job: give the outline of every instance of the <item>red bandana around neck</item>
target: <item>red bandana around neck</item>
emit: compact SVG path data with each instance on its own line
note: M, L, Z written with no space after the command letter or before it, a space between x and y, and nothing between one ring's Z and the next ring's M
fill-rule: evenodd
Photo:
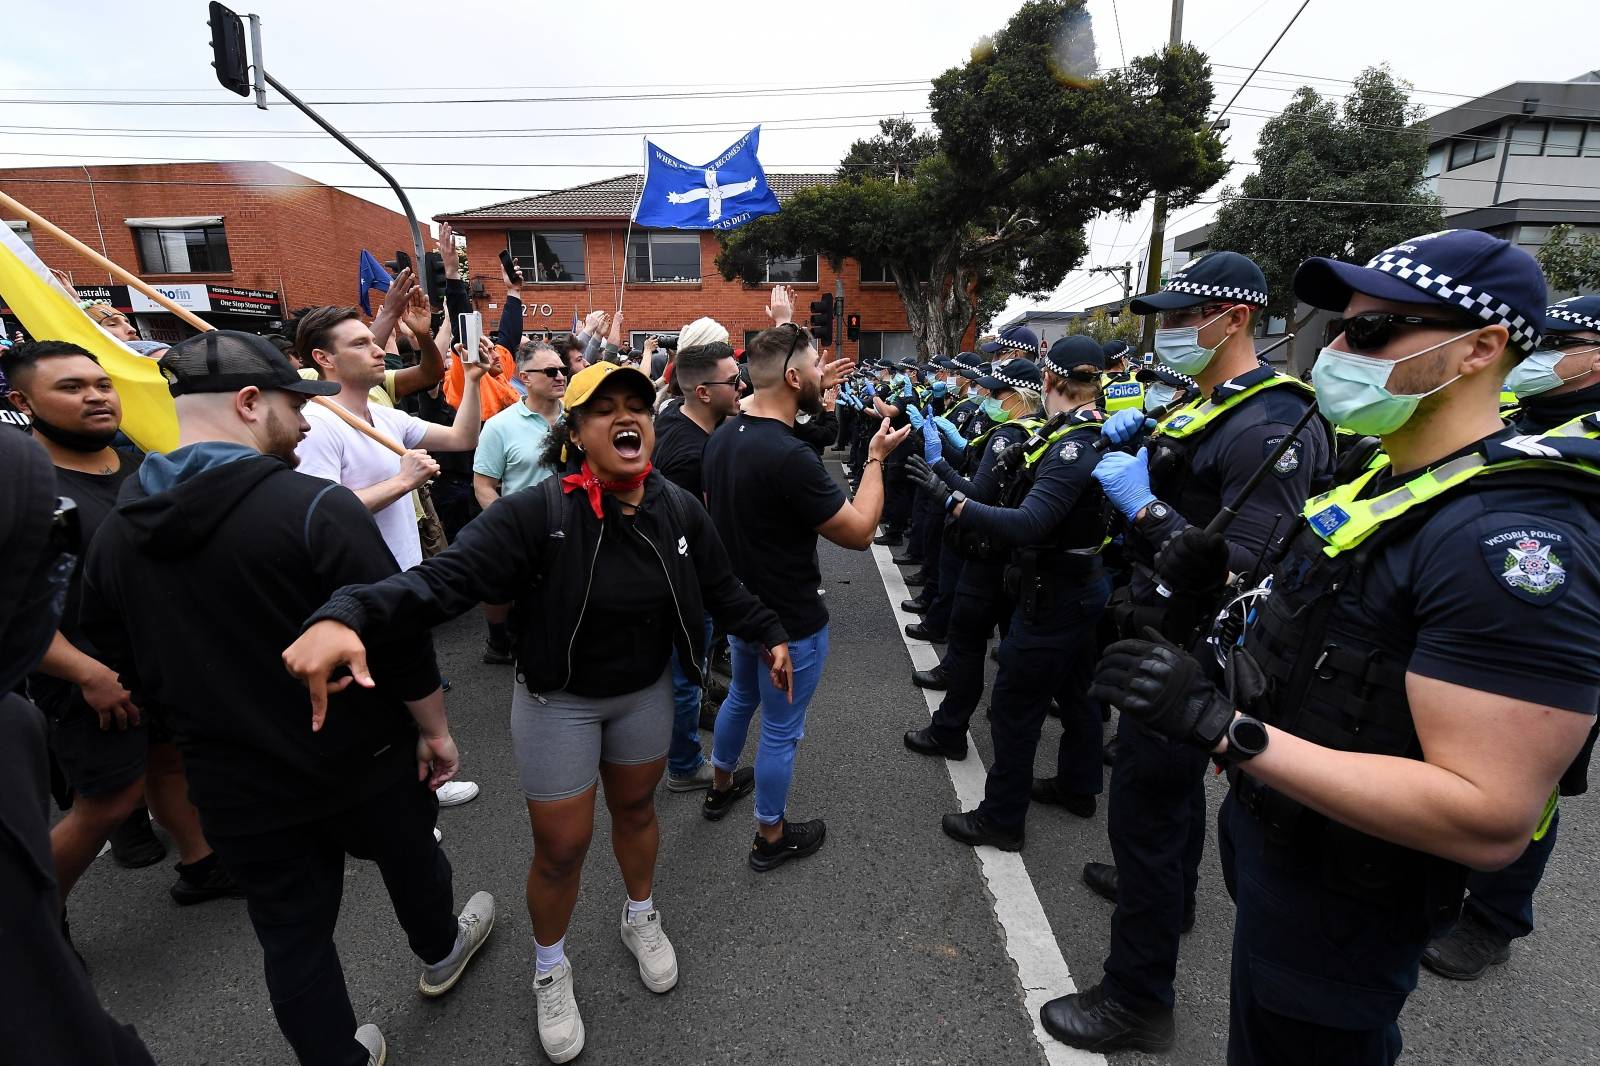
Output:
M561 480L563 494L579 489L585 490L596 519L603 519L602 493L607 492L628 492L643 484L653 469L653 464L648 463L643 471L634 478L621 481L604 481L597 478L591 470L588 461L584 460L578 473L565 476Z

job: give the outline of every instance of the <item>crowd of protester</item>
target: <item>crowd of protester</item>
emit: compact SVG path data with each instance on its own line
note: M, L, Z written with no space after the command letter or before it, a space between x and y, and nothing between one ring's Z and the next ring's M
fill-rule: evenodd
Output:
M1600 300L1548 308L1532 260L1485 238L1460 242L1483 287L1558 338L1535 352L1508 312L1480 330L1454 378L1399 395L1343 365L1365 357L1325 348L1312 389L1258 362L1252 340L1266 285L1248 259L1221 252L1141 300L1162 321L1153 361L1079 335L1045 346L1025 327L988 338L974 351L898 360L833 359L793 317L792 292L772 289L768 327L741 348L708 316L631 350L620 311L595 311L561 335L524 332L521 279L511 275L499 324L470 352L450 327L473 304L465 279L450 279L437 307L402 269L375 316L347 307L302 308L282 336L210 331L171 344L143 341L124 315L97 303L85 311L106 333L160 364L178 412L179 446L146 456L122 434L118 390L90 351L64 341L15 339L0 354L13 431L0 432L9 499L1 532L10 566L0 765L62 812L5 799L26 863L5 868L8 916L26 923L40 978L17 1000L52 1020L17 1036L24 1062L150 1062L135 1033L104 1015L70 946L71 890L104 847L125 867L160 862L172 840L178 905L242 896L259 942L275 1020L301 1063L382 1063L387 1044L375 1024L358 1025L333 940L347 856L376 863L430 998L449 993L494 928L496 899L479 885L460 908L436 813L480 795L461 770L430 630L481 610L483 664L510 667L509 736L532 835L524 899L531 919L538 1039L554 1063L579 1056L587 1036L567 940L602 791L622 882L617 929L650 993L675 988L680 965L655 894L658 789L703 793L701 816L718 821L750 801L749 869L765 874L822 848L826 821L789 810L790 782L831 646L819 537L846 549L897 548L909 588L907 637L942 645L939 663L909 680L944 695L930 722L904 734L909 751L964 760L997 633L989 715L994 752L981 804L942 819L955 841L1021 851L1031 803L1092 817L1112 765L1109 842L1116 864L1088 863L1084 880L1117 906L1103 982L1045 1005L1041 1024L1056 1039L1093 1050L1170 1048L1178 937L1191 926L1206 813L1201 774L1214 757L1253 804L1274 802L1252 775L1336 821L1345 809L1281 719L1240 717L1190 651L1230 661L1231 642L1275 663L1258 645L1229 638L1227 582L1262 569L1282 515L1332 487L1335 460L1368 477L1410 447L1428 467L1458 450L1426 452L1382 399L1419 401L1466 377L1457 414L1471 423L1496 371L1519 400L1512 426L1557 436L1600 405ZM1496 914L1528 909L1555 835L1551 806L1530 848L1519 802L1542 789L1579 790L1599 679L1568 655L1563 683L1485 682L1469 663L1477 644L1434 646L1431 678L1574 716L1511 772L1497 796L1518 813L1448 847L1347 814L1370 842L1483 867L1523 863L1514 886L1481 874L1458 930L1437 916L1390 939L1386 1000L1308 1012L1235 972L1232 1059L1279 1062L1270 1049L1321 1041L1345 1062L1393 1061L1398 1013L1419 960L1447 976L1477 976L1532 926L1504 933ZM1471 320L1403 319L1404 298L1344 264L1304 268L1304 296L1350 316L1341 334L1356 351L1378 351L1409 329L1457 332L1417 356L1472 335ZM1570 576L1560 616L1573 630L1600 635L1593 572L1513 555L1504 579L1536 606ZM1514 502L1543 524L1514 543L1589 558L1577 504ZM1269 851L1252 819L1224 805L1229 892L1239 845ZM1032 775L1045 718L1062 723L1054 775ZM1280 913L1234 948L1291 951ZM1321 900L1314 876L1254 869L1254 878ZM1397 874L1387 905L1409 920L1414 883ZM1459 633L1475 611L1430 588ZM1301 986L1337 981L1342 963L1322 961ZM1499 604L1501 633L1528 614ZM725 649L726 689L712 676Z

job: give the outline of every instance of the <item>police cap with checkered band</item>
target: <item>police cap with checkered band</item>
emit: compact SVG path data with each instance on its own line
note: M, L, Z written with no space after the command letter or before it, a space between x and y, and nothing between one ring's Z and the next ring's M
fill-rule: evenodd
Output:
M1362 266L1321 257L1306 260L1297 270L1293 285L1296 297L1316 307L1343 312L1354 292L1397 303L1438 304L1458 311L1464 321L1506 327L1516 353L1524 356L1537 346L1546 318L1546 283L1537 262L1525 251L1478 230L1445 230L1412 238L1380 253Z
M1018 358L990 370L976 379L979 386L992 391L1019 388L1037 391L1042 390L1043 380L1038 367L1030 359Z
M1600 295L1591 295L1564 300L1545 309L1543 327L1545 332L1573 333L1578 332L1600 332Z
M1031 358L1037 355L1039 350L1039 342L1037 334L1026 326L1015 326L1004 330L995 339L979 344L979 350L986 354L995 354L1003 351L1013 354L1020 354Z
M1236 252L1218 250L1189 263L1171 275L1161 290L1136 297L1129 306L1135 314L1148 314L1218 303L1243 303L1259 307L1267 304L1268 288L1263 272L1252 260Z

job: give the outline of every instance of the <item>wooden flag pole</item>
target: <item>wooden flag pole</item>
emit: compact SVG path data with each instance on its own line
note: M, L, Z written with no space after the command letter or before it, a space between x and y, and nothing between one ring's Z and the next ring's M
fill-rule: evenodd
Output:
M33 226L55 238L131 288L135 288L152 301L201 332L215 330L214 326L174 302L144 280L98 252L4 192L0 190L0 206L15 212ZM404 447L326 397L311 397L312 401L319 403L353 428L381 444L396 454L404 454Z

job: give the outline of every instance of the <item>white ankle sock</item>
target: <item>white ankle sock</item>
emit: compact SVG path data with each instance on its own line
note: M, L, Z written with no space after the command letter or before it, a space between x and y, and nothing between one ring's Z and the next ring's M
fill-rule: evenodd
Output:
M630 917L650 911L654 908L653 895L642 901L634 901L631 897L627 900L625 916Z
M536 956L536 974L543 974L566 962L564 950L564 936L550 946L542 945L535 940Z

